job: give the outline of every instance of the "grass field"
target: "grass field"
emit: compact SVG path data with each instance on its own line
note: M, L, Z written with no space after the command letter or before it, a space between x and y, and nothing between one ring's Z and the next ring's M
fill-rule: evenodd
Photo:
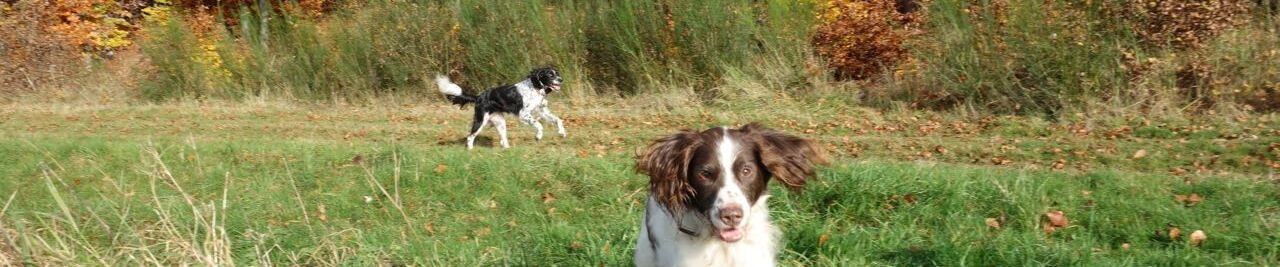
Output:
M493 149L493 140L482 138L471 152L462 143L469 113L434 103L374 106L305 106L275 103L96 106L9 104L0 110L0 265L270 264L343 265L519 265L616 266L629 264L645 197L646 178L633 171L635 149L674 130L761 121L774 128L820 140L834 155L833 165L820 171L818 180L798 194L774 187L773 218L785 233L780 262L789 266L907 265L1280 265L1280 188L1276 177L1280 122L1275 115L1210 116L1157 120L1076 114L1055 122L1023 117L962 117L917 111L899 112L843 107L826 101L746 107L727 104L669 109L624 102L588 105L556 104L570 136L535 142L529 126L512 127L513 149ZM1069 222L1047 235L1044 214L1060 210ZM1207 237L1198 247L1189 241L1196 229Z

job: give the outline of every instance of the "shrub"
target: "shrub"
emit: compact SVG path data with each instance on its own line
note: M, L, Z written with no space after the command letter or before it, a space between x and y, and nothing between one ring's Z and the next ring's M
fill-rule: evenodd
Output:
M917 12L919 3L914 1L872 0L827 0L818 15L820 24L812 39L812 43L817 53L825 59L838 79L863 79L871 77L885 69L899 63L909 56L909 52L905 45L906 41L919 32L918 26L923 19L923 12Z
M1241 27L1224 31L1215 40L1205 43L1200 51L1183 54L1188 57L1182 69L1186 72L1178 72L1179 83L1185 77L1188 82L1179 84L1179 89L1192 96L1191 100L1195 100L1208 106L1220 102L1228 102L1248 105L1253 109L1265 111L1280 111L1280 37L1275 33L1280 27L1280 17L1270 17L1265 20L1249 22L1249 27Z
M1140 35L1148 44L1159 45L1168 44L1177 48L1198 48L1222 32L1242 22L1249 14L1249 10L1252 5L1249 0L1164 0L1162 1L1136 1L1128 3L1129 14L1137 15L1132 17L1138 28Z
M316 18L305 4L317 1L285 2L268 6L263 2L217 17L178 16L169 23L151 24L148 30L167 37L146 39L142 47L157 69L147 92L155 100L179 97L236 97L278 93L305 99L333 99L406 90L417 92L432 85L422 80L438 73L449 74L467 86L479 88L511 82L524 76L531 67L550 64L562 69L571 88L566 94L581 96L594 93L631 94L674 89L661 84L678 84L677 90L691 89L711 95L727 74L771 80L794 81L796 73L773 70L803 65L808 56L805 43L814 7L804 1L779 0L757 1L737 0L644 2L595 0L581 2L530 0L400 1L382 0L349 4L344 12L332 12ZM197 48L175 47L175 39ZM207 27L221 21L223 27ZM221 7L205 13L218 13Z
M1053 117L1065 108L1081 106L1089 100L1123 98L1127 94L1122 90L1127 78L1125 72L1118 63L1133 39L1123 26L1105 23L1114 20L1101 11L1108 2L1005 1L1001 0L976 2L956 0L936 0L929 7L926 42L931 44L916 47L916 51L925 68L918 77L927 81L919 94L938 95L933 98L962 103L973 109L1007 113L1040 113Z
M0 29L6 29L0 37L0 61L0 87L0 96L16 94L18 90L29 91L39 89L72 73L81 66L78 48L64 36L46 30L46 26L52 23L43 11L51 9L48 1L23 0L10 3L0 1Z

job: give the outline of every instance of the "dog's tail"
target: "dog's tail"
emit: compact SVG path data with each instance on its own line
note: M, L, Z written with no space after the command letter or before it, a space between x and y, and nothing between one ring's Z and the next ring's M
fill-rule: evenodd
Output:
M438 75L435 80L440 92L446 95L446 98L452 103L461 106L470 103L474 103L478 101L477 96L468 94L465 93L460 86L450 81L449 77L442 75Z

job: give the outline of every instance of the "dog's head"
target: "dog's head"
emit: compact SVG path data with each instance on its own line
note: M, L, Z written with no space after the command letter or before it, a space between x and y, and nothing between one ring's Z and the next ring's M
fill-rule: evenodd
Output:
M544 90L551 92L559 91L561 89L562 79L560 75L556 69L552 67L543 67L532 70L528 76L529 79L535 89Z
M638 171L650 175L650 195L676 217L688 210L705 217L713 234L725 242L735 242L743 238L753 216L767 216L763 214L751 214L754 204L767 198L767 183L772 178L777 178L794 191L800 189L807 179L815 176L815 166L827 163L823 150L814 141L774 131L753 123L737 129L719 127L697 132L687 130L658 140L639 155L637 167Z

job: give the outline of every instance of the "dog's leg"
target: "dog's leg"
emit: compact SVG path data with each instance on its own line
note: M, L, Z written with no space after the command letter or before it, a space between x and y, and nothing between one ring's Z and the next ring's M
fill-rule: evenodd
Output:
M543 127L540 122L536 121L533 121L532 125L535 127L536 131L535 137L539 142L542 138L543 134Z
M474 145L474 140L478 135L480 131L488 122L490 118L488 114L483 112L477 108L474 119L472 127L470 134L467 138L467 146L468 150L472 149Z
M541 117L553 123L555 123L558 129L558 133L563 137L568 137L564 127L561 119L551 113L550 108L545 106L541 108L540 113Z
M504 148L508 148L510 147L507 135L505 118L501 114L497 113L492 113L488 115L498 132L500 137L500 145Z
M534 126L536 132L535 135L536 140L541 140L543 135L543 127L540 122L536 119L530 111L522 110L520 116L520 121L526 124Z

